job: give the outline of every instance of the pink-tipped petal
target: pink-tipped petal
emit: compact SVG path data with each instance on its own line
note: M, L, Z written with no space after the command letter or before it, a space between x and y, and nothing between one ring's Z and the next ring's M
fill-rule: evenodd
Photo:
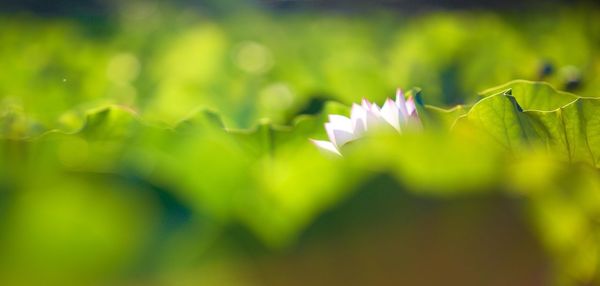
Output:
M363 98L361 102L361 106L366 110L370 110L371 108L372 103L367 100L368 99Z
M365 112L365 110L362 106L355 103L352 104L351 113L351 119L352 119L363 116Z
M355 136L360 136L366 129L366 123L367 111L361 106L357 104L353 104L352 106L351 113L351 117L353 128L353 132Z
M342 156L338 149L336 148L334 144L328 141L318 140L310 139L310 140L318 149L327 153L331 153L340 156Z
M365 131L367 130L371 130L375 128L376 128L376 126L380 125L382 120L378 110L375 112L374 112L370 110L368 111L367 111L365 123Z
M401 120L400 113L397 107L396 106L395 102L388 98L381 109L380 113L381 117L393 127L397 130L400 131L400 126Z
M401 88L397 89L396 98L395 102L398 109L403 118L406 119L408 118L409 114L406 108L406 101L403 93L401 89L399 89Z
M414 99L411 95L406 102L405 105L408 113L411 117L414 114L416 114L416 107Z
M379 114L380 110L380 108L376 103L372 103L371 106L370 111L374 113L375 114Z

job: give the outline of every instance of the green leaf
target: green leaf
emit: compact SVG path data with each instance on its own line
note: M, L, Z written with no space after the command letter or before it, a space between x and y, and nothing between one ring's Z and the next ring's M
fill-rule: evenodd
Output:
M600 166L600 100L595 98L580 98L575 101L555 111L549 112L527 112L528 118L535 124L536 130L545 143L552 147L565 157L571 161L580 162L587 162L595 166Z
M595 98L581 98L570 94L557 91L543 83L531 83L521 81L514 83L515 89L509 89L484 98L474 105L468 113L457 121L457 125L471 124L495 140L501 145L512 150L517 150L525 146L542 145L562 158L574 162L586 162L595 166L599 166L600 146L600 100Z
M248 227L269 246L277 247L291 243L298 232L326 207L336 202L347 194L351 185L362 177L354 174L347 178L350 173L342 164L342 160L335 160L323 155L310 143L309 138L320 138L325 135L323 124L330 114L348 114L348 106L329 101L325 106L324 112L313 116L301 116L290 126L275 125L266 119L250 129L230 129L223 126L217 114L204 110L197 112L177 125L173 134L160 134L151 142L143 140L137 145L131 144L128 153L139 152L154 166L148 173L148 179L157 183L171 186L178 197L182 197L196 212L208 214L223 224L240 223ZM136 165L143 167L148 164L143 161Z
M467 110L464 106L460 105L447 109L425 104L421 94L421 89L415 88L407 92L407 96L414 96L415 104L420 119L425 128L440 128L443 130L448 130L453 125L457 118L465 114Z
M118 140L133 133L141 122L139 116L132 110L126 107L115 105L111 105L90 110L85 113L83 122L81 126L77 128L59 128L49 130L39 136L39 139L50 137L65 135L78 135L87 140ZM38 137L32 138L37 139Z
M516 80L499 86L488 89L480 93L480 95L486 97L502 93L510 92L515 98L523 110L529 110L550 111L555 110L572 102L579 97L576 95L566 92L559 91L549 84L544 82L537 82L522 80Z
M206 109L202 109L195 112L194 113L178 123L175 128L177 132L187 132L187 130L193 130L200 126L207 128L216 128L223 129L224 125L220 117L216 112Z
M508 148L516 147L526 142L531 135L528 123L523 117L521 109L516 102L513 97L504 93L501 93L496 95L488 97L475 104L467 114L466 118L480 128L485 131L493 138L502 145Z
M458 105L450 109L445 109L429 105L424 105L424 112L419 115L426 114L430 120L434 121L438 127L440 126L447 130L451 127L458 118L466 113L467 109L462 105Z
M131 130L132 125L140 122L136 113L128 108L119 106L109 106L88 112L85 123L79 133L87 139L96 140L117 139L131 133L132 129Z
M300 145L307 144L309 138L323 138L327 136L325 133L324 124L327 121L330 114L338 114L348 116L349 108L342 104L332 101L330 101L325 104L323 112L317 115L303 115L295 119L291 126L278 125L271 123L268 119L263 120L251 129L229 129L227 130L239 143L247 152L255 156L272 155L279 147L287 145Z

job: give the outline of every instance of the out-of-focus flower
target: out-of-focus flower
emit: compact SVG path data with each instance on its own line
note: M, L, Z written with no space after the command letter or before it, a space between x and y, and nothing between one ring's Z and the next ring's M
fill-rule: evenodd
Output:
M310 139L318 148L324 151L333 153L341 156L340 147L347 143L362 137L365 132L374 129L389 125L399 132L402 132L410 122L416 123L420 123L414 100L411 95L406 101L402 91L398 88L395 101L388 97L382 107L363 98L361 104L353 104L350 118L342 115L333 114L329 116L329 122L325 123L325 128L329 138L329 141Z

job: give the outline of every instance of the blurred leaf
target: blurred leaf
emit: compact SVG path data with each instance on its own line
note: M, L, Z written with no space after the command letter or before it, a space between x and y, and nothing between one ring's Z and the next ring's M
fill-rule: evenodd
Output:
M128 108L117 106L110 106L87 112L86 119L84 126L79 132L85 139L94 140L121 139L126 135L131 133L133 123L140 123L135 112Z
M407 96L413 96L419 117L425 128L440 128L444 130L449 130L456 120L467 112L467 108L461 105L454 106L453 108L445 109L430 105L424 104L420 89L413 89L407 92Z

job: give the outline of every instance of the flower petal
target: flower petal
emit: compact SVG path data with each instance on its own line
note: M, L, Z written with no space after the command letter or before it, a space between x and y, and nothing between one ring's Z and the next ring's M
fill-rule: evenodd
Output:
M329 115L329 122L333 125L334 129L337 129L346 131L352 133L353 131L353 126L352 121L351 119L341 115L331 114L333 115Z
M361 106L366 110L370 110L371 108L372 103L367 100L368 99L363 98L361 102Z
M412 116L415 112L416 114L416 107L414 99L411 95L406 102L405 105L409 115Z
M331 123L325 123L325 128L330 140L336 147L340 147L346 143L355 139L355 136L350 132L346 130L337 129L336 126Z
M365 126L366 126L365 130L369 130L374 128L379 125L380 125L381 121L379 114L374 113L371 111L367 111L367 114L365 122Z
M310 139L311 142L319 149L328 153L332 153L341 156L341 154L337 149L334 144L328 141L318 140Z
M378 115L380 111L380 107L375 103L372 103L370 109L370 111Z
M403 119L406 119L404 120L405 122L409 115L407 108L406 107L406 103L404 95L401 89L397 89L396 98L396 105Z
M402 121L403 123L400 113L399 109L396 106L395 102L388 98L381 109L380 114L382 118L398 131L400 131L400 125Z
M370 106L370 108L366 110L365 129L366 130L372 129L381 124L386 122L382 117L381 115L381 111L377 104L373 103Z
M366 129L366 125L367 111L361 106L357 104L353 104L352 106L351 113L351 119L353 127L353 132L355 136L360 136Z
M319 149L342 156L339 150L341 146L362 136L364 132L370 129L376 129L382 125L386 126L389 124L395 129L400 132L410 121L415 123L417 126L421 126L421 124L413 97L405 98L401 89L398 89L395 100L387 98L381 108L375 103L363 98L360 104L353 104L350 117L335 114L329 115L329 122L325 123L325 128L330 141L315 140L310 139Z

